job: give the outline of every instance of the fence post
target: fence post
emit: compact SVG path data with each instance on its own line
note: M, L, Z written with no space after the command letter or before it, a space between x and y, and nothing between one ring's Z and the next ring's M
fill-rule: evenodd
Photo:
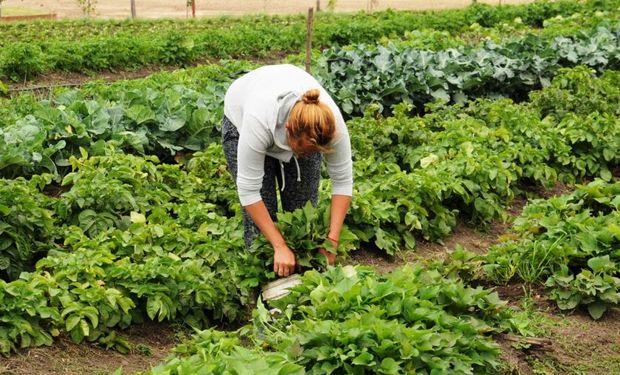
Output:
M131 14L133 19L137 18L136 17L136 7L135 0L131 0Z
M313 7L308 9L307 28L306 53L305 68L308 73L311 73L311 68L312 46L313 22L313 17L314 11Z

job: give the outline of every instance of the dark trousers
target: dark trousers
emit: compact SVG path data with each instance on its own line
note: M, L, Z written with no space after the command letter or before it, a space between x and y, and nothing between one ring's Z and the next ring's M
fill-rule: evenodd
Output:
M263 201L272 219L276 222L278 207L277 193L279 189L282 208L286 211L291 211L304 206L307 201L311 201L316 206L318 199L318 191L320 179L320 166L322 158L320 152L312 155L296 158L299 166L299 176L295 160L283 164L284 183L282 179L282 172L280 161L269 156L265 156L264 175L260 193ZM237 129L225 115L222 124L222 143L229 170L236 183L237 176L237 154L239 135ZM245 248L250 249L253 239L261 232L244 209L243 214Z

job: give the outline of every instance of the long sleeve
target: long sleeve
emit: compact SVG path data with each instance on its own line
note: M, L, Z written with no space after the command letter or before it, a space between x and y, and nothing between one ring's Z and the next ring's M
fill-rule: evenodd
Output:
M332 195L341 195L352 196L353 177L352 176L352 165L351 146L349 134L343 119L339 112L335 112L337 126L336 131L336 139L332 145L333 149L332 152L326 153L325 157L328 173L332 181Z
M242 130L240 134L238 145L237 156L238 169L237 174L237 187L241 205L246 206L257 202L261 200L260 192L264 175L264 163L266 151L268 146L271 142L268 129L256 117L251 114L246 113L243 118Z

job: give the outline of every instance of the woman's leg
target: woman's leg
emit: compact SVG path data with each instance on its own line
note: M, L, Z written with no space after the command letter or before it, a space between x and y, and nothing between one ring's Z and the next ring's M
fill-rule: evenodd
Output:
M265 159L265 173L260 193L263 201L265 204L272 219L276 220L277 207L276 184L276 176L279 166L276 160L267 156ZM227 117L224 117L222 124L222 143L229 170L236 184L237 170L237 153L239 134L236 128ZM258 228L254 223L244 208L243 210L244 238L246 249L250 249L253 241L260 232Z
M284 167L284 181L279 173L277 178L281 196L282 206L285 211L291 211L304 206L308 200L316 207L318 200L318 191L321 175L320 168L322 157L320 153L316 153L312 155L297 158L297 165L295 159L291 159L290 163L283 163Z

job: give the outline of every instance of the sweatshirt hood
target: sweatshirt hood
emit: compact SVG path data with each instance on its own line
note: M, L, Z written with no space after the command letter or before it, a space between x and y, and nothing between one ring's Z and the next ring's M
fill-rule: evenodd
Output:
M291 149L288 143L286 127L285 126L293 106L298 102L301 96L300 92L290 91L282 94L277 97L278 110L277 115L276 123L274 131L274 142L276 146L284 150L291 151Z

